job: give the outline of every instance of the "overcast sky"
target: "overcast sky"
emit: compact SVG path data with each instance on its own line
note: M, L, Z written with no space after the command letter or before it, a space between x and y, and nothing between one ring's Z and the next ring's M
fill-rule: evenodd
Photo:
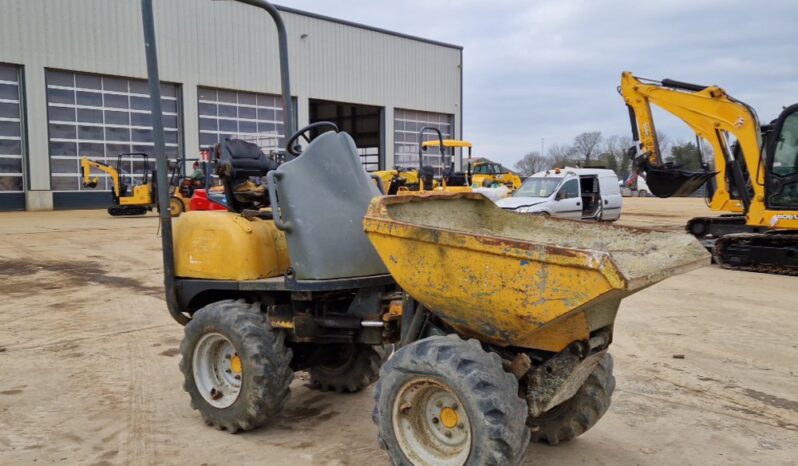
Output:
M529 150L539 150L544 137L546 147L553 143L568 144L576 134L585 131L601 131L605 136L630 134L627 112L616 90L623 69L654 79L668 78L697 83L721 85L733 96L754 106L763 122L775 118L782 107L798 101L798 0L670 0L664 1L590 0L386 0L283 0L278 3L321 14L464 46L464 138L474 141L477 154L511 165ZM669 116L657 115L657 127L676 140L687 140L693 137L683 124Z

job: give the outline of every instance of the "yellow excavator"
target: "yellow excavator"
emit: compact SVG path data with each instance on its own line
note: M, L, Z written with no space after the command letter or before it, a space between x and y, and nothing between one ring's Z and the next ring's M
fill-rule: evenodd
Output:
M629 72L623 72L619 91L628 107L635 144L635 167L637 172L644 173L651 192L659 198L690 194L704 184L708 184L711 210L725 213L719 216L694 218L688 222L687 230L712 249L715 261L726 268L791 275L798 275L798 104L787 107L771 125L761 126L753 108L729 95L719 86L704 86L667 79L656 81L637 77ZM695 133L712 147L715 168L692 171L664 162L659 150L650 104L656 105L684 121Z
M117 163L116 167L84 157L81 158L82 185L87 188L94 188L98 186L100 180L98 176L92 176L92 169L98 170L109 175L112 182L112 204L107 210L111 216L127 216L144 215L157 206L157 190L153 185L156 179L154 171L149 170L149 155L145 153L122 153L117 155ZM188 202L175 187L175 178L178 172L176 163L171 163L169 167L170 173L170 188L169 211L172 216L178 216L187 209ZM139 184L133 184L131 177L129 185L122 175L122 166L123 157L135 156L143 159L142 180Z

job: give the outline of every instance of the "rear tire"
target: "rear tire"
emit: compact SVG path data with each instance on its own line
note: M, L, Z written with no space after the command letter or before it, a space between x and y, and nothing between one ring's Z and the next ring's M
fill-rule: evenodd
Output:
M606 354L602 359L574 397L555 407L538 418L531 418L527 421L532 430L531 437L533 441L542 442L552 445L571 440L581 435L594 426L607 411L610 405L615 383L613 372L614 363L611 354Z
M515 377L503 370L501 360L497 354L485 352L477 340L464 341L456 335L428 337L401 348L383 367L375 392L375 406L372 417L379 430L379 445L387 451L393 465L439 466L514 465L521 463L529 440L529 431L525 424L527 416L527 403L518 396L518 383Z
M308 370L312 386L322 391L335 391L339 393L355 393L372 384L379 376L380 369L390 353L389 347L357 344L346 344L344 345L335 345L341 357L336 363L313 367Z
M226 300L209 304L196 312L185 328L185 335L181 345L182 359L179 366L184 376L184 390L190 394L192 408L199 410L207 425L233 433L254 429L267 423L281 411L289 397L289 386L293 378L293 373L289 366L293 354L284 344L285 333L272 330L258 303L252 304L242 301Z

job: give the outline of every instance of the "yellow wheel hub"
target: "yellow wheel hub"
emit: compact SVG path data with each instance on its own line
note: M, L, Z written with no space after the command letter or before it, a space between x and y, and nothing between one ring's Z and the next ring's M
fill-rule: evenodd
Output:
M457 426L459 419L457 412L453 409L449 407L446 407L441 410L439 418L444 427L451 429Z
M236 355L231 358L230 363L230 367L231 371L239 375L242 371L241 358L237 355Z
M170 214L173 216L177 216L181 211L181 207L179 204L180 201L173 199L171 200L170 201Z

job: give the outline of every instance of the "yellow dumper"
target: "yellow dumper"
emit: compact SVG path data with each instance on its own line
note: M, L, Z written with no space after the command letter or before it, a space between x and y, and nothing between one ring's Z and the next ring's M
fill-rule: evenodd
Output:
M398 285L419 304L402 330L402 347L383 367L377 389L374 419L380 429L381 445L387 449L395 464L514 464L521 459L529 437L553 444L576 437L594 425L607 410L615 383L608 347L612 339L613 324L621 299L668 277L709 264L709 253L693 238L676 232L663 232L521 215L501 210L477 193L382 197L373 200L363 222L366 233Z
M279 46L285 149L275 156L246 141L226 139L214 148L216 171L224 187L228 212L190 211L172 223L168 210L168 188L152 0L141 0L157 160L165 294L168 312L184 327L180 366L187 394L207 425L233 433L253 429L272 422L286 405L295 371L308 371L312 388L349 392L363 390L379 376L373 419L378 426L380 442L396 465L433 466L514 465L520 463L530 438L553 444L576 437L594 425L608 409L615 384L608 352L620 299L665 278L709 263L709 255L693 236L538 217L505 212L479 194L432 191L436 186L455 187L453 169L440 178L420 162L416 176L417 196L384 196L363 168L354 139L331 122L316 122L295 132L292 112L286 27L277 8L263 0L238 0L261 8L273 18ZM239 189L253 178L266 179L267 189ZM391 175L394 192L408 183ZM295 144L301 137L310 142L303 148Z

